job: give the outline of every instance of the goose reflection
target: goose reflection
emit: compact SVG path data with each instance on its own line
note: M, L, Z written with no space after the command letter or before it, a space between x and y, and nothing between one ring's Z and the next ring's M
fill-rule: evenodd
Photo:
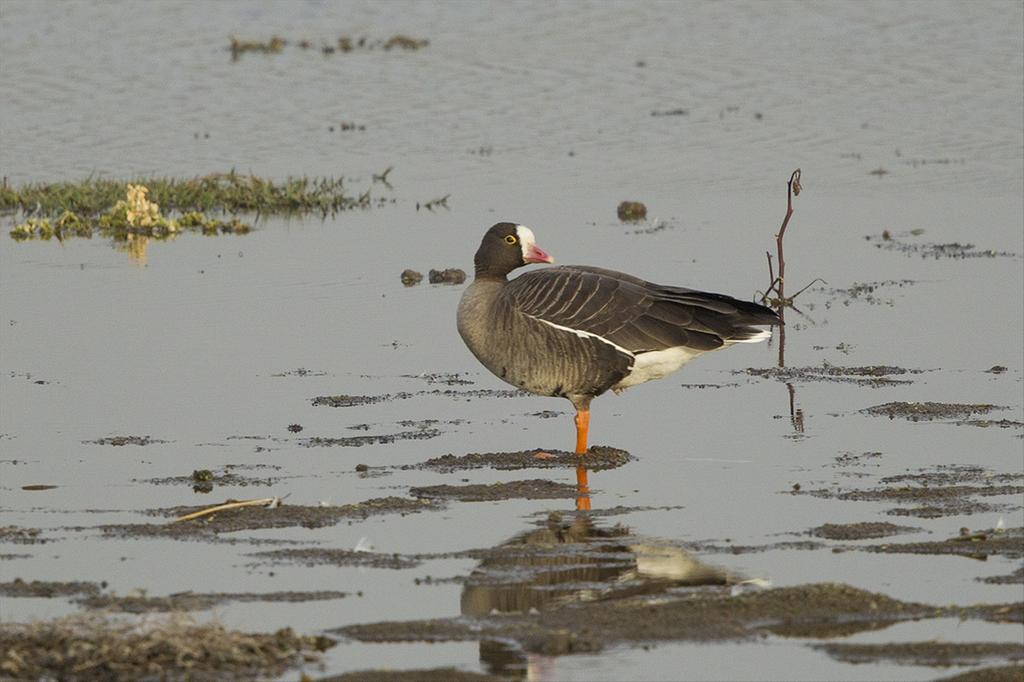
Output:
M574 602L618 599L643 594L657 594L676 587L732 584L740 580L724 570L701 562L679 547L632 535L629 528L621 525L606 527L596 524L589 514L575 514L569 519L558 513L552 513L542 527L518 535L489 552L467 579L461 594L461 614L468 616L541 612ZM528 655L516 646L497 640L481 640L480 659L492 674L523 677L543 663L543 659Z

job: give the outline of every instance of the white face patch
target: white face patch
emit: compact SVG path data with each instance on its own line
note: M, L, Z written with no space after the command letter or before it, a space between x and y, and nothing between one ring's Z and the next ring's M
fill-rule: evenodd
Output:
M534 234L531 229L523 225L516 225L516 232L520 242L521 250L524 260L526 260L528 249L536 244Z

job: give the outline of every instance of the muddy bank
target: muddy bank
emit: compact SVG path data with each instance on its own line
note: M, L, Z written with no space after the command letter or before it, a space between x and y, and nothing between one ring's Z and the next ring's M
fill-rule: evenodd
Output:
M106 536L122 538L160 537L178 539L210 539L220 534L248 530L293 527L316 528L332 525L348 519L362 519L381 514L407 514L438 508L437 504L431 501L396 497L373 498L360 503L334 506L307 506L283 504L272 509L264 507L246 507L222 511L192 520L157 524L115 524L98 526ZM202 510L203 506L179 506L170 508L149 510L144 513L154 516L179 517Z
M403 465L400 469L431 469L447 473L462 470L484 468L491 468L499 470L572 468L581 467L595 471L616 468L622 466L635 458L626 451L606 446L592 446L582 457L574 453L561 450L534 450L506 452L472 453L459 456L449 454L427 460L417 465Z
M108 680L126 681L147 678L235 679L275 676L301 664L319 659L321 652L335 644L329 638L297 635L289 628L266 634L230 630L218 623L198 624L186 615L176 614L141 624L110 620L99 614L79 614L56 620L26 624L0 624L0 672L15 679Z
M448 484L410 488L410 494L418 498L455 500L465 502L492 501L515 499L540 499L575 498L579 494L576 486L543 479L533 479L503 483L454 486Z

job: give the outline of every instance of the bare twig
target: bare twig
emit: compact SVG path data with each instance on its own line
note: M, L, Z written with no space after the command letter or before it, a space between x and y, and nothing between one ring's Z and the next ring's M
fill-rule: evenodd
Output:
M257 506L273 508L280 505L281 499L277 497L263 498L228 502L201 510L175 518L170 522L172 523L191 520L221 511L246 507L253 507Z

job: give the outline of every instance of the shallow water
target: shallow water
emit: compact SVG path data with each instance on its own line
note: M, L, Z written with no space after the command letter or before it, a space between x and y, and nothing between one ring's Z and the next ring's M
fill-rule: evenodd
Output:
M936 519L890 518L894 502L857 502L782 494L793 487L878 486L877 478L943 465L979 465L998 473L1021 472L1021 430L873 418L858 410L891 401L986 403L1008 407L989 418L1022 421L1024 349L1024 169L1022 9L1018 3L649 4L291 3L5 3L0 12L0 168L10 183L144 175L190 176L235 168L262 176L345 175L355 188L395 197L396 205L320 219L263 219L251 235L153 242L140 263L100 239L41 244L0 239L0 524L42 528L50 544L1 546L30 557L0 561L2 579L105 580L118 592L344 590L364 597L294 605L229 604L215 609L230 625L315 631L365 621L458 616L460 585L415 585L415 577L465 575L476 562L439 559L408 570L286 566L252 568L247 545L111 539L72 527L150 521L140 510L273 494L295 504L344 503L407 493L409 486L545 477L572 484L572 471L436 473L409 469L364 479L354 465L410 465L441 454L569 447L573 438L569 403L540 397L459 399L431 394L349 408L312 407L313 396L443 390L416 375L457 373L474 384L454 389L504 389L466 352L453 326L461 286L401 286L401 270L469 266L482 229L505 218L530 225L557 262L602 265L660 281L750 297L768 283L765 258L785 209L785 180L800 166L804 184L786 239L789 292L818 277L837 290L863 283L911 280L903 286L880 286L872 303L812 287L797 300L807 317L787 314L786 365L889 365L922 370L908 384L878 388L827 382L794 382L805 431L793 431L786 384L734 372L777 363L778 341L703 357L669 379L594 401L591 440L629 450L638 461L590 476L594 506L683 506L612 517L638 534L678 542L730 539L735 544L771 544L825 523L885 520L923 527L925 541L1023 520L1018 499L992 498L1012 509ZM974 578L1009 573L1017 564L995 557L983 564L955 557L776 550L706 556L709 562L781 585L831 580L930 604L1019 600L1019 586L982 584ZM752 644L670 645L537 661L530 679L610 679L638 664L658 679L771 677L924 679L936 670L911 666L844 664L793 639ZM533 526L533 514L572 507L571 499L450 504L444 511L244 534L351 548L365 538L381 552L441 552L493 546ZM473 645L344 645L328 656L330 672L380 666L484 668ZM384 38L400 33L431 40L424 50L324 55L289 45L281 54L229 57L228 38L334 41L339 33ZM217 488L209 495L145 481L227 464L274 466L245 473L278 479L272 486ZM354 448L306 448L305 438L405 432L402 420L440 419L438 437ZM911 245L963 243L1010 255L953 259L875 248L882 230ZM3 598L0 620L19 621L61 613L56 601ZM614 208L625 199L647 203L647 223L622 225ZM115 435L146 435L167 442L119 448L87 442ZM836 456L882 452L860 468L837 469ZM945 625L925 622L919 639L960 636ZM417 210L415 205L447 195L449 209ZM391 165L391 192L370 180ZM341 121L366 125L366 131L338 131ZM52 491L23 491L28 484L57 484Z

